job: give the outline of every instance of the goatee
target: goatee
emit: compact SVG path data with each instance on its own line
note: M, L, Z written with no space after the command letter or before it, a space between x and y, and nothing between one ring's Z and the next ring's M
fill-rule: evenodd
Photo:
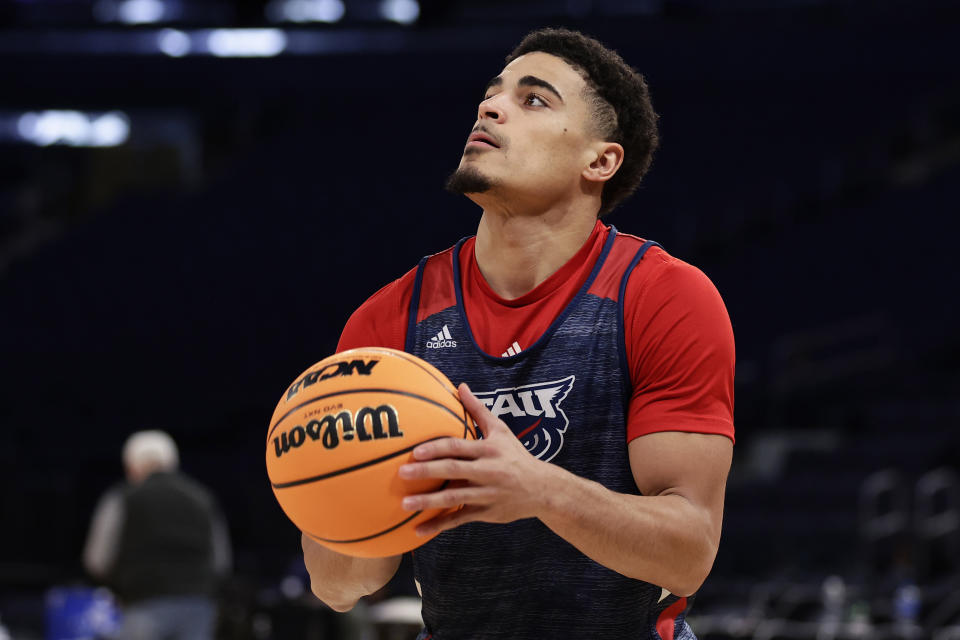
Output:
M471 166L459 167L459 168L447 178L445 185L445 189L450 192L460 195L482 193L489 190L493 185L491 179L484 175L477 169Z

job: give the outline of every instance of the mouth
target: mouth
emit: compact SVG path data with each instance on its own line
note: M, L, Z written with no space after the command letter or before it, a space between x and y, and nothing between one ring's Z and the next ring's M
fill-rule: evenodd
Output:
M499 150L500 146L494 137L482 131L477 131L472 133L468 138L466 146L468 148L495 148Z

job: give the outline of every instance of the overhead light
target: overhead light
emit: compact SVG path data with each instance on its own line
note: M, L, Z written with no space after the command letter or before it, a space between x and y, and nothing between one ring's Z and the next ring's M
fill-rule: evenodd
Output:
M142 24L159 22L165 18L165 8L164 3L160 0L126 0L118 6L118 17L120 21L129 24Z
M383 18L390 21L406 25L414 23L419 18L420 12L420 7L417 0L382 0L380 4L380 11Z
M38 112L26 112L19 116L16 127L18 136L21 140L40 146L48 146L56 144L78 147L107 147L118 146L128 141L130 130L129 118L122 112L116 111L100 114L93 114L69 110L49 110Z
M210 31L206 42L209 52L213 55L219 57L270 57L278 55L287 47L287 37L285 32L279 29L215 29Z
M314 22L335 23L342 19L345 12L345 7L342 0L275 0L268 4L265 11L268 18L274 22L294 22L299 23Z
M187 55L190 51L191 47L191 43L189 35L180 30L172 29L162 29L157 36L157 47L165 54L172 57L181 57Z
M164 0L99 0L93 7L94 18L102 22L120 22L128 24L144 24L155 23L172 19L174 11Z
M112 112L101 115L91 121L90 137L90 146L103 147L119 146L128 140L130 129L129 120L124 113Z

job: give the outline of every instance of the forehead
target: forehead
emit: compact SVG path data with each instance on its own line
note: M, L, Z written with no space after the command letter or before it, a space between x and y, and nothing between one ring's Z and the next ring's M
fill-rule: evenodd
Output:
M500 75L505 83L516 82L519 78L529 75L535 76L549 82L558 88L564 97L578 95L586 88L586 83L580 73L562 59L554 55L542 52L531 52L518 57L510 62L503 70Z

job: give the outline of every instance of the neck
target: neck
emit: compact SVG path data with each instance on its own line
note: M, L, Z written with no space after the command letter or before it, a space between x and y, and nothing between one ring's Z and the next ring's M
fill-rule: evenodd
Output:
M132 484L140 484L152 475L158 472L171 471L171 468L155 464L148 463L144 465L131 467L127 467L126 472L128 481Z
M484 278L494 292L506 299L514 299L527 294L548 278L577 253L589 237L596 223L596 213L567 211L563 212L550 211L536 216L512 216L496 210L485 208L478 228L475 249L477 263Z

